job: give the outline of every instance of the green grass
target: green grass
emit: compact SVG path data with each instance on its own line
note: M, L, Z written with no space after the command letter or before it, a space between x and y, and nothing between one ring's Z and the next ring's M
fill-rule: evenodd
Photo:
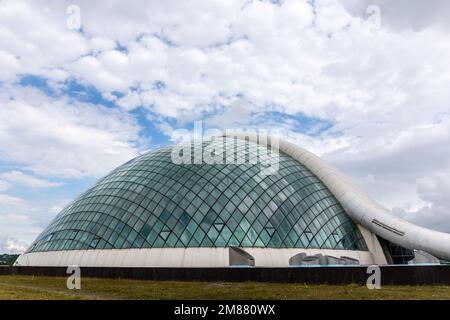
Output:
M238 283L212 282L185 282L163 281L143 281L119 279L104 279L82 278L82 290L67 290L65 278L22 276L0 276L0 299L450 299L450 286L385 286L378 290L368 290L365 286L355 285L316 285L273 283L242 282Z

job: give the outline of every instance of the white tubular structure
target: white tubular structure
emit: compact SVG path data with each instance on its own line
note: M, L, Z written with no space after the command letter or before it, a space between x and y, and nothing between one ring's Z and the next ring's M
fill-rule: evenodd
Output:
M353 183L350 178L341 173L335 168L312 153L292 143L277 138L277 142L274 141L274 148L277 148L277 143L280 151L287 154L295 159L305 166L325 184L341 204L351 218L357 223L361 225L377 235L393 243L405 248L422 250L442 259L450 260L450 234L436 231L421 227L394 216L390 212L389 210L379 205ZM254 134L239 132L227 132L224 136L242 139L264 144L271 145L271 141L270 137L265 141L258 141L258 135Z

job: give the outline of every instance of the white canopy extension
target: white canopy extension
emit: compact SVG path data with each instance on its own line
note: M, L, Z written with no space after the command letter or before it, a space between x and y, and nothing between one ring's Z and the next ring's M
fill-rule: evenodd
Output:
M393 216L389 210L379 205L353 183L350 178L344 175L331 165L327 163L312 153L294 144L275 137L262 137L255 133L237 132L231 132L227 131L224 136L247 140L272 146L276 149L289 155L305 166L325 184L338 200L353 220L364 227L383 238L393 243L405 248L422 250L442 259L450 260L450 234L436 231L415 225L400 218Z

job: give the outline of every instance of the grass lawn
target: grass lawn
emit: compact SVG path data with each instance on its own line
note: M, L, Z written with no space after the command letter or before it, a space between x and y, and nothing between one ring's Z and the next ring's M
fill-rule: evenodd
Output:
M0 276L0 299L450 299L450 286L385 286L378 290L368 290L365 286L355 285L317 285L243 282L239 283L209 282L142 281L119 279L104 279L82 278L82 290L67 290L66 285L66 278L19 276Z

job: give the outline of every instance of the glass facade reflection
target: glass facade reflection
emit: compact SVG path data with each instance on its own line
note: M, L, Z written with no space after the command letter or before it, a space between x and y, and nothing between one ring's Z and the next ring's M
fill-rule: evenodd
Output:
M189 247L225 247L229 246L281 248L308 248L368 250L359 230L324 184L305 167L286 154L273 152L262 146L247 141L230 138L222 138L203 143L203 148L220 147L223 143L226 148L227 164L174 164L171 158L172 146L167 146L140 156L117 168L67 206L42 233L27 252L89 249ZM279 168L277 174L261 176L261 165L249 163L248 158L257 157L258 148L268 160L278 156ZM239 164L229 164L230 158L238 159ZM190 156L194 158L195 151Z

